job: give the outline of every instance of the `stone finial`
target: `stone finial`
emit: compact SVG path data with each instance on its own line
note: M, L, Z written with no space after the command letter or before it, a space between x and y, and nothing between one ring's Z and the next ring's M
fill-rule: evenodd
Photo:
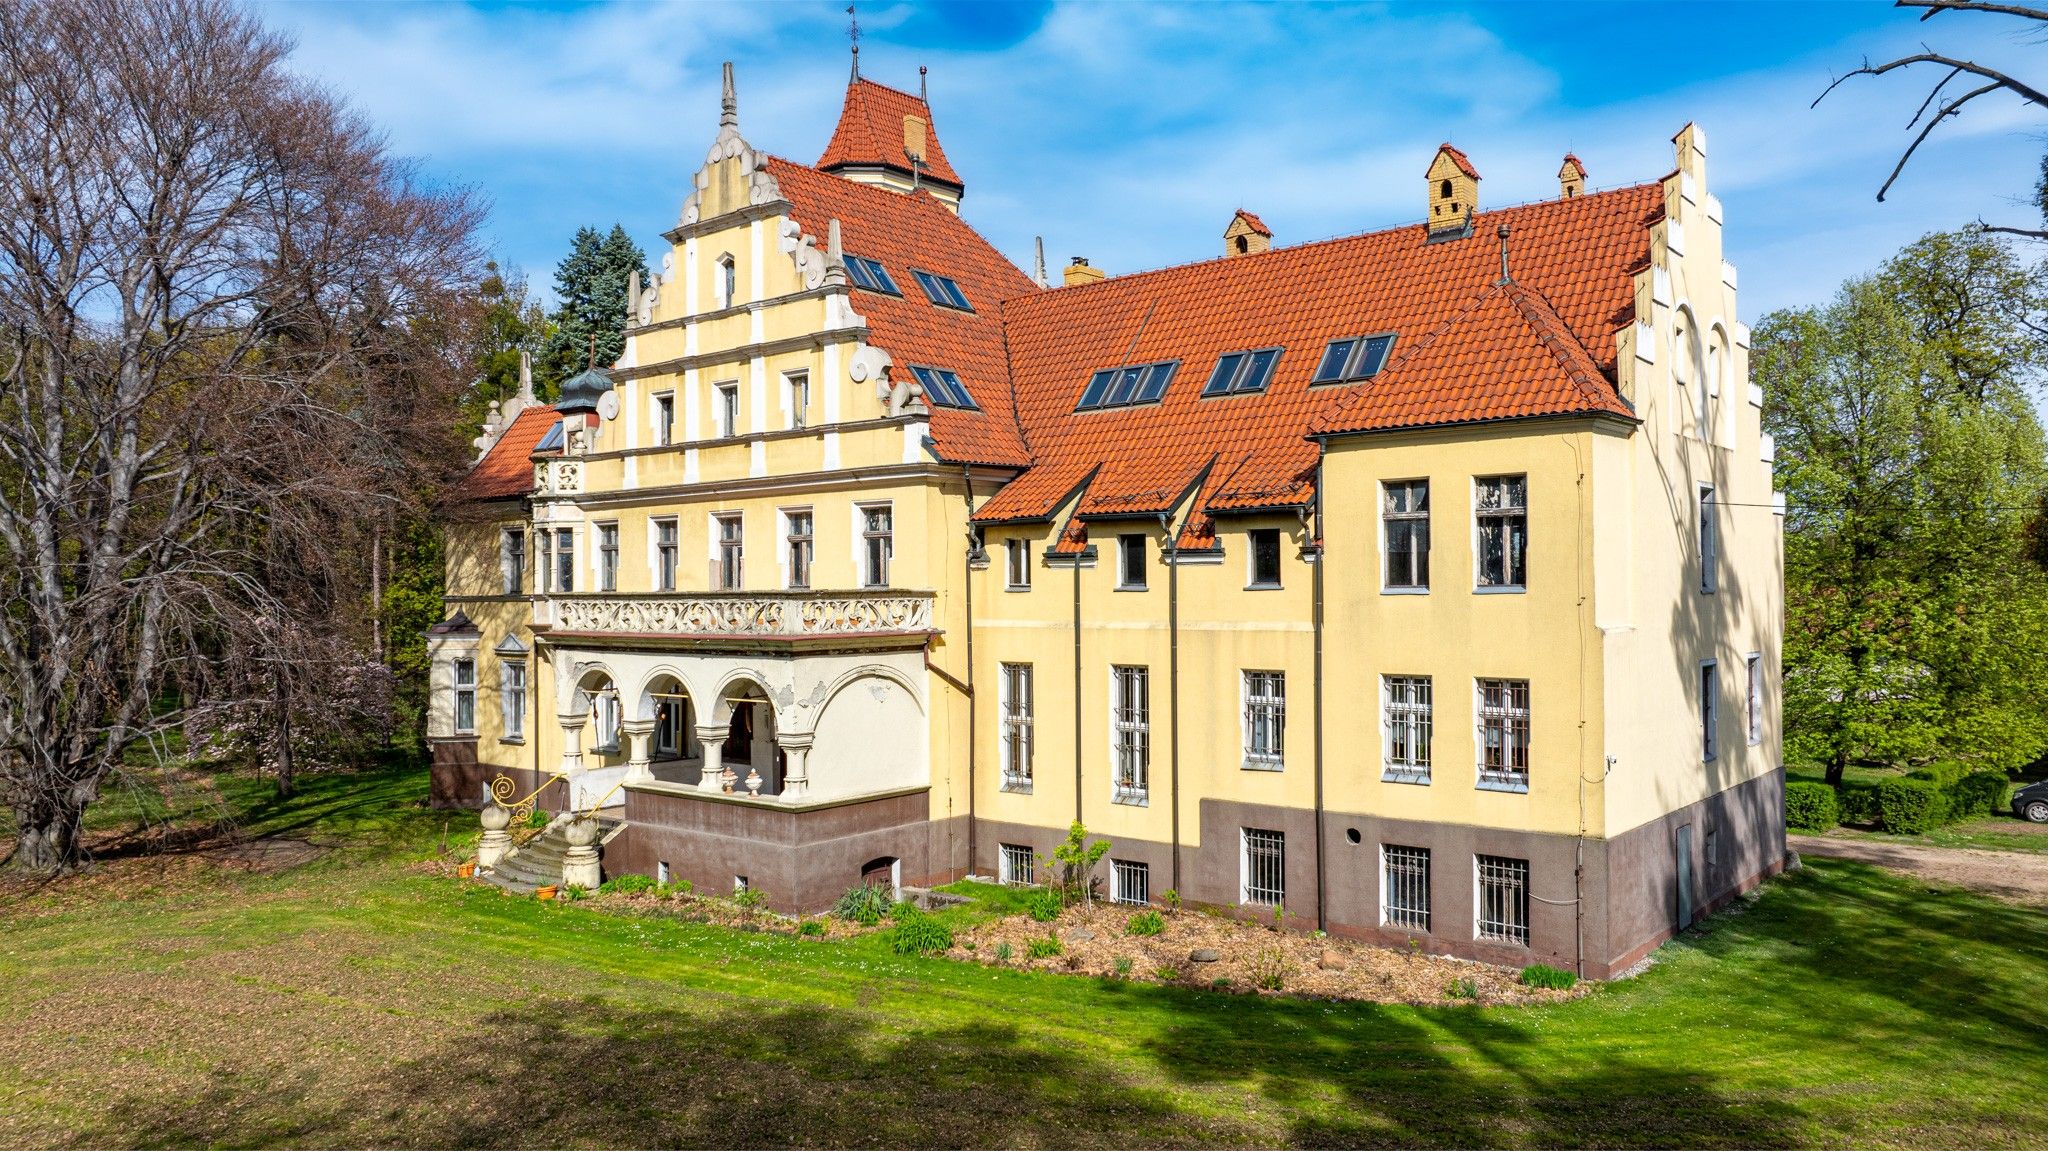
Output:
M1045 261L1044 244L1042 236L1034 237L1035 251L1033 279L1037 286L1044 288L1048 286Z
M720 127L738 129L737 101L733 65L731 61L725 61L723 65L723 80Z
M532 404L535 400L531 367L531 356L529 350L521 348L520 355L519 378L517 397L521 402L522 407Z

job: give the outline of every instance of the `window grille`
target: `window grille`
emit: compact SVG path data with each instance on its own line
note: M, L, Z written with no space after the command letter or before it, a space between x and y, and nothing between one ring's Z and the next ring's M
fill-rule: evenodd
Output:
M1022 539L1006 540L1006 584L1008 588L1018 590L1027 589L1031 586L1030 541Z
M1385 571L1384 586L1391 588L1427 589L1429 585L1429 486L1426 480L1385 484L1383 492Z
M893 519L891 505L875 505L861 508L863 531L864 587L885 587L889 585L891 560L893 555Z
M811 583L811 571L814 549L813 516L810 511L790 512L787 518L788 532L787 541L789 562L788 577L790 589L808 589Z
M1249 545L1250 560L1249 585L1255 587L1279 587L1281 583L1281 557L1280 534L1279 529L1253 529L1247 533Z
M1699 677L1699 705L1702 758L1711 761L1717 757L1718 679L1717 662L1709 660L1701 663Z
M1111 898L1113 903L1140 905L1149 904L1149 871L1147 863L1125 860L1112 860Z
M999 844L999 882L1006 884L1029 885L1035 883L1035 857L1029 847L1015 844Z
M1242 828L1242 864L1241 903L1278 906L1284 904L1285 894L1284 876L1285 844L1283 833L1266 829Z
M1147 800L1149 755L1149 673L1147 667L1112 667L1113 798L1116 802L1144 804Z
M1248 769L1278 770L1282 768L1284 756L1285 683L1283 672L1245 671L1243 675L1244 709L1244 767Z
M608 592L617 591L617 583L619 548L619 536L617 523L599 524L600 590Z
M1390 845L1383 845L1383 923L1387 926L1422 932L1430 930L1430 851L1426 848Z
M1477 546L1477 583L1483 587L1522 587L1526 585L1527 507L1526 476L1480 478L1476 486Z
M1747 683L1746 723L1747 741L1750 745L1761 744L1763 736L1763 665L1760 653L1752 653L1746 659Z
M719 539L718 564L716 574L717 586L724 590L737 590L743 587L743 519L738 516L716 516Z
M526 562L526 536L523 529L514 528L504 530L501 536L501 562L503 578L503 592L507 595L523 594Z
M457 733L470 734L475 732L476 676L476 666L473 659L458 659L453 662L454 706L454 728Z
M1476 930L1478 938L1527 945L1529 941L1529 865L1526 860L1480 855L1475 857L1478 898Z
M1388 676L1384 678L1385 696L1386 754L1383 778L1428 783L1430 776L1433 733L1433 690L1431 677L1423 676Z
M1481 679L1478 684L1479 740L1480 747L1479 778L1481 783L1526 789L1528 780L1530 729L1531 716L1527 680Z
M523 739L523 719L526 708L526 661L508 659L501 663L501 707L504 738L510 740Z
M662 520L655 523L658 587L662 591L675 591L677 586L678 542L678 532L676 520Z
M1700 592L1708 594L1714 593L1717 588L1717 566L1718 548L1715 491L1713 487L1703 486L1699 488L1698 511L1698 522L1700 566Z
M1000 700L1001 719L1003 787L1007 790L1028 790L1032 783L1033 733L1033 667L1029 664L1007 663L1001 665Z

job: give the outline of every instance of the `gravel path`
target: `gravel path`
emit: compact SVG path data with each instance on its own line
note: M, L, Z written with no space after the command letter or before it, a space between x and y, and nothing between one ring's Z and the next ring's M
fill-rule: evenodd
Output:
M1843 858L1908 872L1929 880L1962 886L1997 897L2031 906L2048 907L2048 854L1992 851L1903 844L1873 840L1854 835L1837 833L1823 836L1788 835L1788 847L1802 855Z

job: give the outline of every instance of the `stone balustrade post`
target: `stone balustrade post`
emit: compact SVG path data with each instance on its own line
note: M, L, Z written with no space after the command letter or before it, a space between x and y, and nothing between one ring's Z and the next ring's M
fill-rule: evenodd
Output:
M655 778L651 770L651 745L657 722L650 718L623 721L621 731L628 744L628 758L626 780L630 783L650 782Z
M563 755L559 771L570 776L583 769L583 755L582 738L587 719L587 713L564 713L557 716L563 735Z
M703 772L699 787L702 791L717 792L722 791L722 746L729 733L726 725L699 725L695 730L703 752Z
M809 781L807 767L808 753L812 746L813 734L809 732L784 732L777 735L777 745L784 752L786 765L780 798L785 802L799 802L806 798L809 792Z

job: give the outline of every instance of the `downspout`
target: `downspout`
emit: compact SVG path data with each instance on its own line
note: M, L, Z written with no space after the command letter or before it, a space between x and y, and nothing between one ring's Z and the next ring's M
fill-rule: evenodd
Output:
M974 497L970 465L962 464L966 509L966 530L969 544L963 560L966 624L966 695L969 703L967 773L967 841L968 851L967 874L974 875L977 862L976 777L978 701L974 689L975 680L973 594L974 578L974 560L979 547L973 532Z
M1083 791L1083 730L1082 649L1081 632L1082 614L1081 591L1081 567L1080 556L1076 554L1071 565L1073 576L1073 625L1074 745L1075 799L1074 823L1082 823Z
M1324 719L1323 704L1325 587L1322 502L1322 446L1320 442L1311 510L1302 514L1305 529L1312 515L1314 526L1313 544L1316 548L1312 582L1313 682L1313 712L1314 843L1315 847L1317 931L1328 931L1325 842Z
M1170 510L1157 513L1160 525L1167 538L1162 551L1167 559L1169 576L1169 723L1171 744L1169 793L1171 852L1171 885L1175 892L1181 892L1180 786L1180 749L1177 600L1178 559L1177 554L1178 534L1169 520Z

